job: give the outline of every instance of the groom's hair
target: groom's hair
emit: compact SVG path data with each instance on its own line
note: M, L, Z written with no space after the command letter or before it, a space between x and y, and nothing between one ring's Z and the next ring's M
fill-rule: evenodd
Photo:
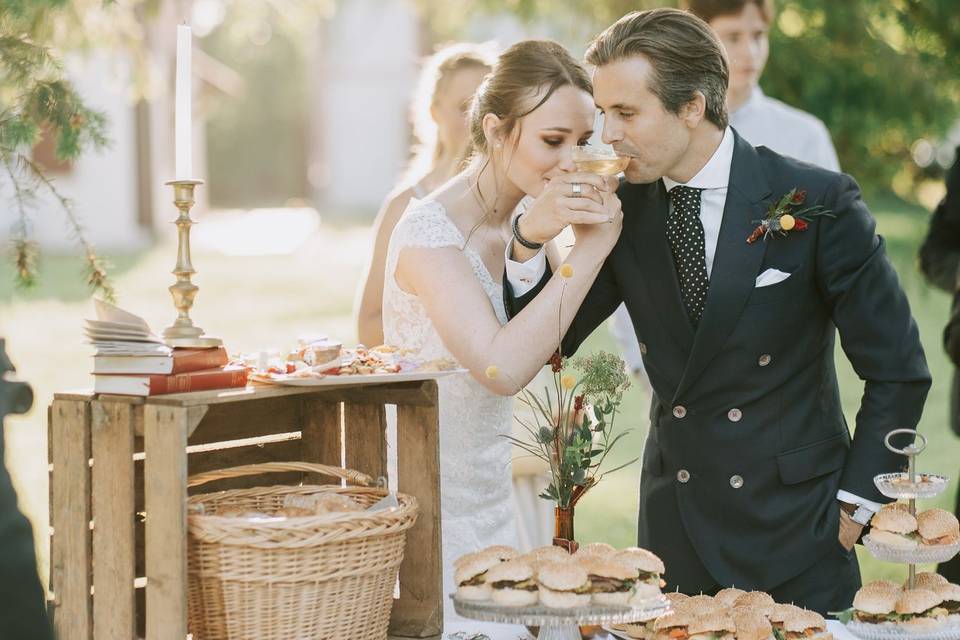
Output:
M759 10L763 19L768 25L772 23L774 15L774 5L773 0L687 0L683 7L709 24L716 17L738 15L742 13L747 5L755 5Z
M702 20L687 12L669 7L627 14L596 37L587 50L586 62L597 67L635 56L642 56L648 60L652 68L649 88L659 99L665 109L676 114L700 92L705 96L705 118L722 130L728 125L726 95L729 79L729 69L724 49L708 25Z

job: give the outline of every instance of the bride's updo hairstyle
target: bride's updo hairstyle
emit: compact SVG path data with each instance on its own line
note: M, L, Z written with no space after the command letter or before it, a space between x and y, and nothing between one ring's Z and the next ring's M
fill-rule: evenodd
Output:
M502 120L500 131L506 138L523 117L533 112L548 100L558 88L571 85L592 95L593 89L591 81L585 69L558 43L547 40L526 40L513 45L498 57L491 72L481 84L472 102L469 115L471 141L475 152L485 155L489 158L489 143L483 129L483 119L489 112L497 116Z

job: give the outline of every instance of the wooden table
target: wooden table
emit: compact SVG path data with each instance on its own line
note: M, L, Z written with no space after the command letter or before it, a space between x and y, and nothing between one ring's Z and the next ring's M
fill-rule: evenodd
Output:
M408 533L406 553L400 571L400 598L393 603L390 636L429 638L441 635L442 616L437 388L435 380L348 387L295 387L257 386L244 389L156 396L148 398L58 392L49 410L50 514L51 523L50 610L59 640L182 639L187 636L187 474L258 462L300 460L352 468L375 477L387 475L385 404L398 406L398 490L416 496L421 510L416 524ZM300 473L230 479L196 488L202 492L231 488L304 481Z

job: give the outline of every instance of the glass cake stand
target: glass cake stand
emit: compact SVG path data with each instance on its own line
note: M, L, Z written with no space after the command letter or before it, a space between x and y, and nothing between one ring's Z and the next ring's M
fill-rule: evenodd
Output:
M539 605L528 607L512 607L499 605L490 601L469 601L450 596L453 600L457 614L463 617L481 621L506 624L517 624L540 627L538 640L581 640L579 625L605 625L646 621L660 616L670 611L669 601L662 596L643 601L631 606L600 606L596 605L566 609L557 609Z
M933 628L920 630L913 630L889 623L873 624L854 621L848 622L845 626L852 634L864 640L960 640L960 624L955 615L948 620Z

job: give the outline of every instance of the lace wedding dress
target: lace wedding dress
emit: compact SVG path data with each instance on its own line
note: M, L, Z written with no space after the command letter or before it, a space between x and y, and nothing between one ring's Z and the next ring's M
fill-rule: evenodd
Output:
M492 638L514 638L525 635L523 628L467 621L455 615L449 595L455 591L452 562L460 556L494 544L517 545L517 537L513 507L511 471L511 444L502 436L511 434L513 398L496 395L486 390L467 373L444 377L438 381L439 397L442 550L445 633L466 632L462 637L481 632ZM464 248L464 237L437 201L413 199L392 233L387 254L383 298L383 324L386 343L413 349L419 359L453 358L439 336L419 299L399 288L394 276L399 254L404 248L431 248L454 247L464 251L501 324L507 323L500 284L490 275L478 254L470 248ZM470 310L464 310L463 321L470 322Z

